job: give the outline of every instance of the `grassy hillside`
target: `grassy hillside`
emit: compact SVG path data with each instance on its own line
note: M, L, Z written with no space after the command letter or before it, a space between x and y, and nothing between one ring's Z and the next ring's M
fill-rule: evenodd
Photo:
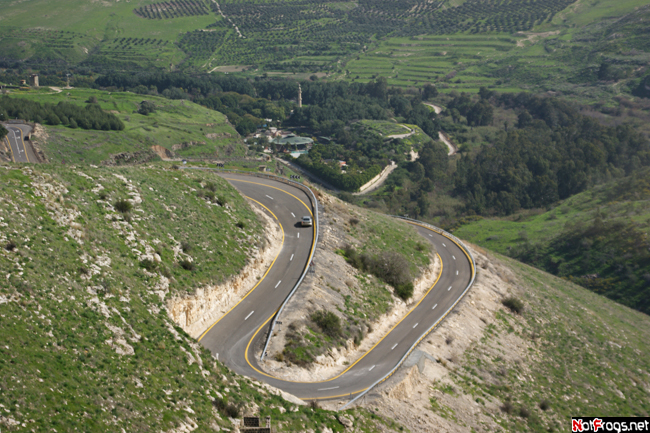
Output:
M0 326L3 330L0 340L0 403L3 410L3 431L33 430L134 431L168 431L173 428L206 431L233 427L227 415L261 406L265 415L272 415L280 432L327 426L339 432L344 428L330 412L295 406L246 379L234 375L173 323L165 311L165 299L229 277L243 267L253 248L259 248L264 241L261 224L240 195L222 179L208 173L185 173L156 166L133 168L104 168L40 166L20 169L3 166L0 173L0 272ZM393 424L364 411L354 411L354 415L362 431L376 431L378 424ZM199 198L196 191L215 189L223 206ZM127 198L133 209L124 213L115 209L127 210L116 203ZM213 404L216 399L232 406L230 412Z
M650 171L644 170L635 175L598 186L559 203L551 209L525 212L503 219L482 219L462 226L454 232L457 236L515 258L577 283L611 299L646 313L650 312L650 244L647 232L650 221Z
M42 148L50 161L72 163L81 162L97 164L106 161L110 161L110 155L126 152L131 154L138 153L136 160L146 160L157 156L151 151L151 146L160 146L170 151L170 156L190 158L237 156L245 152L239 135L222 114L185 100L173 100L151 95L141 95L125 92L106 92L88 89L73 89L54 92L49 89L41 89L37 91L13 92L8 96L12 98L25 98L43 103L55 104L64 101L85 106L90 98L95 97L102 109L116 114L125 124L124 131L103 131L76 129L60 126L45 126L48 137ZM137 112L142 101L151 101L155 106L155 112L144 115Z
M478 322L483 332L470 342L462 355L448 356L435 355L448 374L443 380L434 382L429 406L435 414L461 427L465 421L477 431L529 431L538 432L567 431L571 417L579 413L588 416L646 416L650 415L649 356L650 321L647 316L615 303L564 280L554 278L543 272L510 259L487 253L490 258L489 268L496 266L499 271L501 288L511 286L510 295L523 302L523 310L518 314L503 306L495 311L477 310L474 306L454 322L460 327ZM456 352L464 343L452 342L443 343L440 352ZM446 332L463 341L463 336L448 328ZM482 417L475 416L475 410L481 411ZM467 424L458 430L470 430Z

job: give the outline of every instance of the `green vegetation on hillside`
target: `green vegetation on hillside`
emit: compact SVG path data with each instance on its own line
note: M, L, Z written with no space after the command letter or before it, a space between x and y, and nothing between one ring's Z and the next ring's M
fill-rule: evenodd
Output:
M14 380L1 383L0 399L11 417L41 430L78 428L87 431L104 431L118 425L142 431L168 429L185 421L190 407L193 421L205 427L213 423L227 427L229 422L213 418L211 401L234 376L212 362L210 355L167 318L163 302L171 296L226 279L244 266L252 245L263 242L261 224L236 191L217 176L201 173L188 174L156 168L107 169L42 167L21 170L6 167L2 172L0 211L2 220L0 268L4 277L0 283L2 342L1 376ZM205 178L217 184L234 206L228 214L223 207L209 205L190 192ZM127 198L133 207L127 214L114 210L114 204ZM196 266L192 273L180 267L181 260L191 260ZM229 400L238 404L249 391L230 395ZM246 232L235 227L235 220L247 221Z
M650 401L647 397L648 388L650 321L646 315L617 304L564 280L553 278L542 272L512 260L501 259L515 275L514 281L508 276L507 281L518 285L514 295L526 305L521 315L504 308L497 311L495 317L488 320L482 339L471 344L462 359L447 363L447 358L438 360L449 367L449 377L454 384L442 389L450 400L472 398L478 405L479 410L488 402L499 402L501 410L481 409L507 431L531 431L535 432L566 431L571 418L577 412L602 416L624 416L637 417L650 415ZM450 410L433 398L433 411Z
M227 416L239 416L259 405L262 416L271 415L278 431L328 427L339 433L344 428L328 411L296 406L247 379L237 376L213 359L209 353L168 318L165 301L209 284L218 284L238 272L264 240L261 223L239 193L220 177L206 172L185 172L157 166L129 168L101 168L43 165L30 168L3 167L0 176L0 303L0 351L0 403L3 410L3 430L14 431L24 424L37 431L72 430L104 432L108 430L167 431L174 428L205 432L234 427ZM360 429L369 432L388 427L396 428L393 422L361 410L352 411ZM216 190L222 204L212 203L196 193L202 190Z
M373 268L359 267L355 282L346 281L344 287L337 288L328 283L327 287L337 301L325 306L329 312L315 312L306 327L289 324L284 350L278 358L283 361L305 366L314 361L316 357L325 353L333 347L345 346L347 340L352 339L356 345L360 344L371 329L372 324L393 307L396 297L407 299L412 295L413 282L430 263L431 251L430 244L422 240L413 227L395 219L373 212L357 208L351 209L337 201L328 203L320 219L326 218L332 226L331 230L342 227L347 234L343 235L350 244L344 249L335 252L341 256L351 258L350 252L354 250L359 261L373 262ZM328 274L325 281L333 281L334 277ZM380 259L391 260L390 264L383 263ZM388 289L387 284L394 285L394 290ZM340 317L339 322L333 316Z
M77 129L64 126L47 126L48 140L41 146L46 156L51 162L75 163L80 162L97 164L102 163L140 162L158 158L151 146L159 146L167 153L167 157L204 158L214 158L243 155L245 151L238 134L222 114L185 100L173 100L151 95L141 95L123 92L109 92L87 89L72 89L54 93L43 90L37 91L12 93L12 101L25 99L54 105L59 103L98 107L104 110L108 116L115 117L124 124L124 131L97 131ZM139 111L144 102L156 111L145 114ZM98 102L91 104L86 103L92 98ZM124 153L126 158L112 157Z
M43 105L35 101L29 101L11 98L4 95L0 100L0 119L21 119L38 123L46 123L53 126L62 124L73 129L78 128L110 131L114 130L118 131L124 129L124 125L114 114L103 111L97 104L90 101L84 108L80 106L66 102L60 102L56 105L47 104Z
M482 219L462 226L454 232L458 236L517 259L572 281L618 302L650 314L650 241L647 230L650 220L650 172L646 169L633 175L598 186L559 203L549 210L520 213L506 219Z

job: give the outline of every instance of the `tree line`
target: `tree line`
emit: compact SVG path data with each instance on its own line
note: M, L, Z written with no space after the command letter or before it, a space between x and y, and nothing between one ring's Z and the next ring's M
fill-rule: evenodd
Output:
M111 113L106 112L97 104L90 103L84 107L67 102L60 102L56 104L41 103L23 99L16 99L4 95L0 100L0 119L18 118L39 123L46 123L50 125L62 125L74 128L101 130L124 130L124 124L118 117Z

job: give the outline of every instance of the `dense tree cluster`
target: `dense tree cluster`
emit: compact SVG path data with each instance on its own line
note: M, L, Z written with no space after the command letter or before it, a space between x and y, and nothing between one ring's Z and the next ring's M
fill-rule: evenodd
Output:
M340 170L313 157L309 157L302 155L295 161L300 165L315 175L337 188L346 191L357 191L359 188L381 172L382 167L375 165L371 166L365 171L354 174L342 173Z
M113 114L103 111L99 105L90 103L84 107L66 102L60 102L56 104L43 104L23 99L15 99L4 95L0 100L0 118L17 118L52 125L63 125L75 128L102 130L124 130L124 125L120 119Z
M459 96L454 98L447 106L447 110L449 110L453 119L459 119L461 115L466 117L468 125L473 126L486 126L491 124L493 120L493 115L494 109L487 99L490 96L488 91L485 97L481 97L479 101L473 101L470 95L463 93ZM480 90L486 90L484 87Z
M641 80L639 84L634 90L634 95L639 97L650 98L650 75L647 75Z
M252 98L246 95L240 95L233 92L212 95L195 99L195 102L212 109L223 112L241 135L246 135L255 131L259 125L266 124L266 119L270 119L274 122L281 122L285 119L286 115L291 109L291 104L285 101L274 102L261 98Z
M238 78L231 75L205 74L194 76L181 73L172 73L162 71L131 73L110 73L97 78L95 85L102 88L113 87L124 90L129 90L141 85L148 88L155 87L160 94L165 90L173 88L182 89L187 93L193 96L208 95L220 92L234 92L251 96L255 96L255 89L249 81L243 78Z
M530 208L544 206L582 191L592 184L608 177L631 172L650 162L650 146L647 140L628 126L604 127L594 120L582 115L574 108L560 99L543 98L524 93L517 95L503 94L498 99L498 103L520 111L518 128L503 135L491 147L484 147L475 155L465 155L458 163L454 184L456 192L467 200L467 207L478 213L483 213L491 209L501 214L510 214L521 208Z

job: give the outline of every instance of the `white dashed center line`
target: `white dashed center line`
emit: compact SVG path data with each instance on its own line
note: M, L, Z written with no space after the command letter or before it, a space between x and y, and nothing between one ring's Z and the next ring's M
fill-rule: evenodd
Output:
M446 246L443 242L442 244L444 248L445 247L446 249Z
M453 286L449 286L448 291L450 291L452 287Z
M452 257L455 261L456 260L455 256L452 255Z
M432 310L436 308L438 304L435 304L432 308Z
M418 326L419 322L417 323L413 326L413 329Z
M298 239L300 235L300 234L299 232L297 235Z
M268 195L265 196L269 198L272 200L273 200L273 197L272 197Z
M432 234L429 234L430 237L433 237Z
M338 386L329 388L318 389L318 391L323 391L337 389L340 387Z
M395 350L394 349L398 344L397 342L396 344L392 346L391 350Z
M373 365L369 370L370 371L372 371L375 367L377 365Z
M292 254L290 260L291 262L294 256L294 254Z
M457 275L459 275L459 271L457 269L456 274Z
M246 316L245 320L247 320L254 312L255 311L251 311L251 313L248 313L250 314Z
M281 280L276 284L275 288L277 288L281 282Z
M295 218L295 215L292 211L291 213L294 218Z

